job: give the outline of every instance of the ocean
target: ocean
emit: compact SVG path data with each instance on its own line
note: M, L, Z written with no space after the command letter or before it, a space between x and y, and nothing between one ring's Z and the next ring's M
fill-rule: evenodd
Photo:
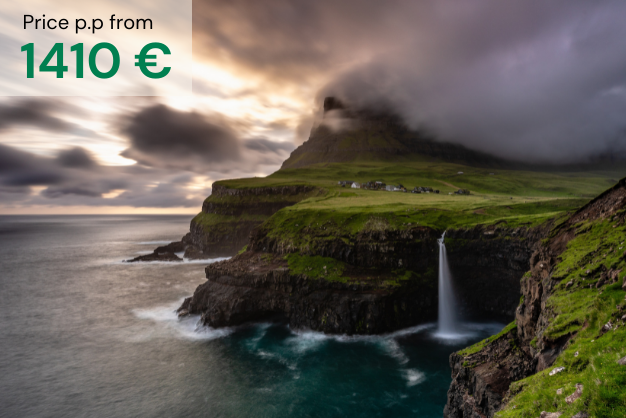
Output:
M175 262L123 263L127 259L153 250L157 245L179 239L188 229L190 216L121 215L117 216L0 216L0 417L332 417L441 417L451 379L448 358L452 352L499 331L504 325L499 323L467 324L472 331L465 339L443 340L436 338L434 324L424 324L388 335L368 337L330 336L306 330L292 330L282 323L262 323L217 330L199 326L197 316L179 320L174 311L204 280L204 265L215 260Z

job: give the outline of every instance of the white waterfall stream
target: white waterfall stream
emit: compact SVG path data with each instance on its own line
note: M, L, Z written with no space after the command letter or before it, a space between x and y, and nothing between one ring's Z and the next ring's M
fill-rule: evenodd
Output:
M451 276L449 269L444 241L445 235L445 231L438 241L439 247L439 266L438 289L439 293L438 316L438 327L437 334L443 336L447 335L452 336L459 333L459 328L456 316L454 294L452 289Z

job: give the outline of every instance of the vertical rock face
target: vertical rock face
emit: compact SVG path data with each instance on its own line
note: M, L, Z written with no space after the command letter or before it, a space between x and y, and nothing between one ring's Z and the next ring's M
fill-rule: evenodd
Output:
M466 315L498 316L509 320L513 318L520 296L520 279L528 269L530 257L550 230L552 223L550 222L536 228L507 228L505 224L485 226L480 225L473 228L447 231L446 245L460 312Z
M210 265L206 270L208 282L201 285L181 309L202 315L204 323L215 327L235 325L272 316L284 318L294 328L306 328L331 333L366 334L383 333L433 320L437 314L437 240L442 232L424 227L416 227L406 230L371 231L355 235L309 242L307 248L294 248L283 243L279 237L272 237L262 228L254 230L245 252L230 260ZM476 227L468 229L448 231L449 243L449 262L455 272L454 282L467 315L495 314L511 318L519 298L519 280L534 248L549 228L532 228ZM323 278L313 278L291 271L285 257L293 253L309 257L323 257L345 263L342 281L330 281ZM399 278L407 271L413 272L406 278Z
M623 179L615 186L599 196L572 215L569 219L552 230L548 240L536 248L529 260L530 271L521 280L521 301L515 312L516 323L504 333L485 342L482 347L470 348L451 355L450 360L453 381L448 392L448 401L443 413L445 418L491 417L506 403L507 397L514 395L508 391L511 383L550 367L561 353L571 337L569 333L555 339L545 336L544 332L555 317L546 303L562 278L555 275L555 268L561 261L560 256L567 248L567 243L576 237L576 225L583 221L612 218L618 218L617 223L625 223L623 210L626 206L626 180Z
M221 256L232 256L248 243L250 233L266 219L282 208L290 206L318 192L315 187L306 185L296 186L264 187L241 189L231 189L214 183L212 190L212 195L204 201L201 213L192 219L190 226L190 232L183 238L183 242L192 245L199 258Z
M232 326L246 322L275 318L287 321L293 329L309 329L336 334L376 334L406 327L418 322L432 319L436 289L417 281L408 281L399 286L386 286L379 281L349 283L310 278L291 272L283 258L272 254L247 251L230 260L212 264L206 268L207 282L199 286L192 297L185 300L178 312L202 315L202 323L214 327Z
M448 392L448 401L444 409L444 418L480 418L491 417L499 409L511 383L527 376L533 372L535 364L530 356L523 351L518 349L519 344L516 329L514 328L495 338L481 350L471 354L465 354L453 353L450 358L453 380Z

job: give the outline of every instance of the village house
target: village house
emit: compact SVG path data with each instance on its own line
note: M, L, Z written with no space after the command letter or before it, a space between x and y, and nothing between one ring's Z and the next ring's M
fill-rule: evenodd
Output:
M338 181L338 185L340 185L342 187L347 187L345 186L351 187L351 185L355 182L353 181Z
M361 188L361 184L357 182L353 182L351 186L351 188L359 189Z

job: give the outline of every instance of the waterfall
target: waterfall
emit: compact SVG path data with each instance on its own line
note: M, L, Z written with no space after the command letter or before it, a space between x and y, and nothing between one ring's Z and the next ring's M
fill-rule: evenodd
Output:
M449 270L446 252L446 248L444 242L445 230L438 242L439 246L439 269L438 286L439 296L438 319L438 334L458 334L458 325L456 320L454 295L452 290L451 275Z

